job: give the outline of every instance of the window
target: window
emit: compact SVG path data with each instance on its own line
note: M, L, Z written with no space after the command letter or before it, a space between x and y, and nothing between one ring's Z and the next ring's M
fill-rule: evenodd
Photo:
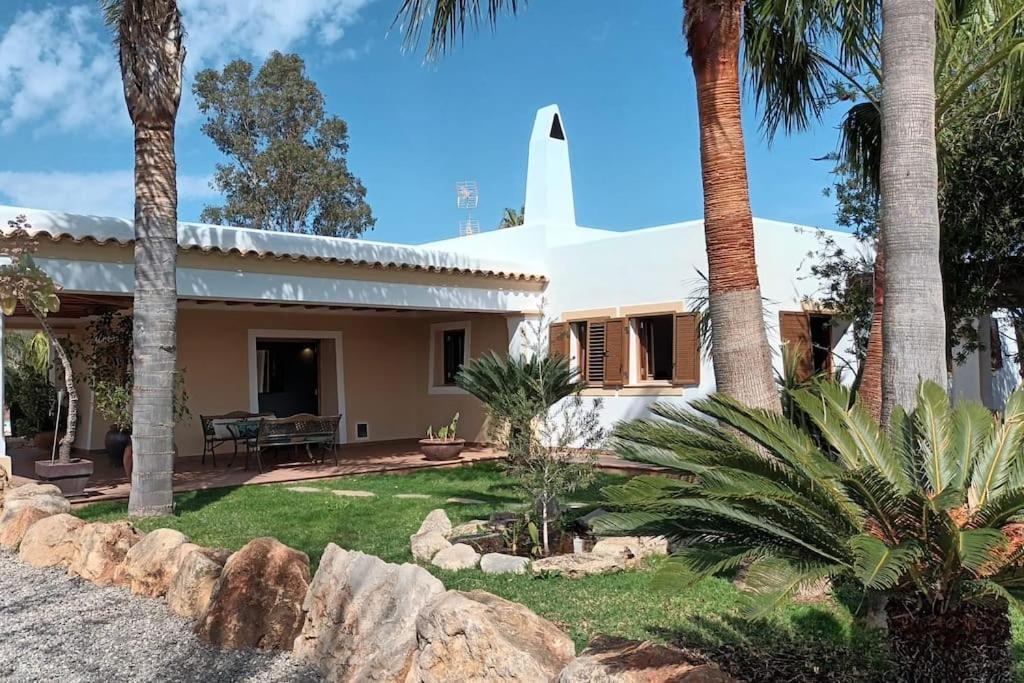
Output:
M643 315L580 320L552 325L558 336L552 336L551 353L567 356L589 385L615 390L628 386L658 382L674 386L692 386L700 383L700 351L697 332L697 316L691 313L647 312Z
M637 380L641 382L656 381L671 381L673 373L673 315L667 314L634 318L634 326L637 342Z
M443 331L443 384L449 386L456 385L456 376L465 361L466 333L464 329L452 329Z
M466 393L456 385L456 378L463 365L468 361L472 353L471 321L434 323L430 325L428 372L428 393L438 395Z
M832 372L833 324L833 316L823 313L780 311L780 334L782 342L789 347L796 365L796 375L799 380L805 380L815 374Z

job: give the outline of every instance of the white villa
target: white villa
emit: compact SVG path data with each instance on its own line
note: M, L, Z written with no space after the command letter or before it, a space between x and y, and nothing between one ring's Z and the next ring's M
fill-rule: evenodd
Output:
M179 366L184 369L192 416L237 411L341 415L339 442L409 440L461 413L460 433L471 441L486 439L482 406L454 385L454 374L465 360L492 350L520 352L526 332L542 318L552 321L550 346L579 364L590 386L585 394L602 397L604 424L643 415L652 401L687 401L715 390L712 367L698 349L694 316L687 303L700 285L698 271L707 272L701 220L622 232L579 226L576 222L566 129L556 106L539 110L530 142L524 225L420 245L406 245L184 223L179 225ZM131 220L0 206L0 224L24 214L41 241L36 260L62 286L62 310L50 319L61 333L80 338L90 317L109 307L131 310L133 286L133 230ZM814 305L819 286L810 276L806 255L819 244L814 230L778 221L755 219L758 264L772 343L807 340L824 350L806 359L816 368L841 367L848 350L847 326ZM955 373L955 392L997 408L1018 378L1007 348L998 364L989 350L974 354ZM94 411L88 389L82 385L77 447L84 451L102 450L107 426ZM177 444L183 454L200 454L203 442L196 420L178 427ZM8 329L35 328L32 319L16 315L2 321Z

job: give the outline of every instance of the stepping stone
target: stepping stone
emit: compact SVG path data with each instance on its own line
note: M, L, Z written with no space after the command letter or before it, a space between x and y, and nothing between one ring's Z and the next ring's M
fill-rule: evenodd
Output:
M487 501L477 499L461 497L451 497L446 500L447 503L454 504L479 505L487 504Z
M314 493L323 492L323 489L315 487L303 486L291 486L286 488L286 490L301 493Z
M358 490L335 489L331 491L333 495L344 497L367 498L376 497L376 494L368 491Z
M405 499L429 499L433 497L427 494L409 493L403 493L401 494L394 494L394 498Z

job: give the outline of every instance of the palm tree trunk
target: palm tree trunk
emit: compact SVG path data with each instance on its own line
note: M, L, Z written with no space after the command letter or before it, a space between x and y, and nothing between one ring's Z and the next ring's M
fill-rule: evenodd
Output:
M137 125L135 139L136 166L135 171L135 269L133 386L132 425L133 470L128 513L134 517L165 515L173 512L172 483L174 461L173 420L174 375L176 367L176 331L177 291L176 287L177 217L176 166L174 148L174 118L167 127Z
M697 87L704 208L704 225L708 259L709 293L713 362L717 389L751 406L780 411L782 406L773 379L771 353L765 329L756 263L753 225L749 194L741 116L739 55L743 0L685 0L685 32Z
M61 363L68 397L68 408L65 435L61 440L58 452L58 460L63 463L69 463L71 459L71 449L76 436L76 432L78 408L78 397L73 378L71 361L66 351L52 331L44 316L35 310L30 308L33 315L37 320L52 346ZM55 433L59 434L60 430L58 423L55 427Z
M881 419L882 404L883 328L885 285L885 261L884 252L879 241L874 267L873 288L873 310L864 365L857 396L876 422Z
M940 246L935 120L934 60L936 32L934 0L883 0L882 58L883 62L881 188L881 238L886 260L882 390L882 417L884 423L896 405L913 410L919 381L930 380L946 387L945 320L939 253Z

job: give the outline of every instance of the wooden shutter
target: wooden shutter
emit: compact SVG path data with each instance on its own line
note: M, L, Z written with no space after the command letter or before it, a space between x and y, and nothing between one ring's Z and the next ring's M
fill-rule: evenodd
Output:
M698 328L698 316L694 313L682 313L674 315L673 356L673 385L699 385L700 381L701 357Z
M606 332L605 320L591 320L586 323L588 327L587 340L586 367L585 372L587 381L592 384L602 384L605 376L606 346L605 342Z
M628 321L623 318L613 318L605 321L605 360L603 384L605 388L612 389L621 388L625 383L625 379L628 368L628 344L629 340L628 327Z
M570 339L568 323L549 323L549 357L559 357L568 359L570 356L569 347Z
M810 320L810 316L804 312L781 311L779 315L781 341L788 346L797 355L796 377L797 381L804 381L814 374Z

